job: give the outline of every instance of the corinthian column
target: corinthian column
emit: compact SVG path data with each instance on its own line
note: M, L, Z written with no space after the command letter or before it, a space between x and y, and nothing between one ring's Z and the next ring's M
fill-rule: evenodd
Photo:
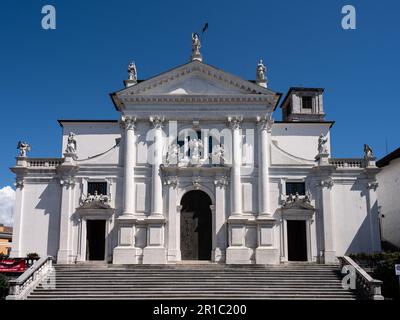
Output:
M271 132L273 121L270 117L263 118L259 117L257 118L259 130L258 132L259 148L259 155L260 153L258 169L259 167L259 216L265 216L270 215L269 206L269 167L269 133Z
M241 132L241 128L242 116L236 116L234 117L229 117L228 121L232 131L232 158L231 181L232 181L231 190L232 215L241 215L242 211L242 199L241 176L241 171L240 169L242 160L241 139L242 141Z
M121 124L125 131L124 170L124 182L123 197L124 201L123 212L124 215L133 215L135 212L135 191L134 172L136 153L136 138L135 133L136 121L136 117L128 116L123 116L121 119Z
M151 215L159 216L163 214L162 184L162 179L160 170L160 166L162 163L163 136L162 128L164 121L164 117L159 116L149 117L154 129L154 155L152 171L152 206Z

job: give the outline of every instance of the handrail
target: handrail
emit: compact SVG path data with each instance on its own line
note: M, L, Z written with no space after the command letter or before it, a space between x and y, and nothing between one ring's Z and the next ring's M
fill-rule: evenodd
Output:
M33 263L34 264L30 267L21 275L17 279L13 279L9 281L9 294L6 298L6 300L20 300L25 299L34 288L52 268L52 262L54 258L50 256L46 256L48 257L43 257Z
M356 289L361 296L367 299L372 300L385 300L381 293L382 281L373 278L352 259L346 255L342 257L338 257L341 265L341 270L344 266L348 265L354 268L356 276Z

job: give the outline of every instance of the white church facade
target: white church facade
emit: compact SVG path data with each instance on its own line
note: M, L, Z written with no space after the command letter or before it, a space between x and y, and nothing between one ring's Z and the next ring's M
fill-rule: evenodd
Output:
M63 156L59 158L32 158L27 155L30 145L21 141L19 145L20 153L12 170L16 176L16 198L12 256L19 257L31 252L54 256L58 263L73 263L94 260L117 264L161 264L203 260L229 264L277 264L288 261L335 262L337 257L350 253L380 251L376 175L378 171L370 148L366 144L363 157L357 159L331 158L330 132L333 122L325 120L323 97L324 90L319 88L291 88L284 99L267 87L266 70L262 62L258 63L255 81L245 80L203 62L199 49L199 40L195 34L192 40L192 54L190 62L144 81L138 81L134 63L129 66L129 79L125 81L125 88L110 95L120 120L59 120L63 133L62 146ZM273 113L280 105L283 121L274 121Z

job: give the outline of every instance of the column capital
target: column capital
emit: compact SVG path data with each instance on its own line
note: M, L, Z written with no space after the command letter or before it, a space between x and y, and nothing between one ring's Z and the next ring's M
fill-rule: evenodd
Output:
M214 181L215 186L221 188L226 188L229 183L229 180L227 176L219 176L221 177L216 177Z
M323 188L331 189L334 183L331 177L326 177L328 178L323 179L319 181L318 180L317 186L319 186Z
M243 116L241 115L238 115L234 116L228 116L228 126L232 129L234 130L241 129L241 125L243 120Z
M121 116L120 124L122 128L123 128L126 130L135 130L136 126L136 120L137 120L135 116L128 116L125 115Z
M165 117L160 115L154 115L156 116L151 116L150 115L149 120L155 129L161 129L163 126L165 121Z
M272 130L272 127L274 123L274 119L272 117L272 113L271 115L263 117L259 116L257 116L256 120L259 127L261 131L266 130L269 134Z
M175 189L178 185L178 177L176 176L168 176L164 178L164 185L166 185Z

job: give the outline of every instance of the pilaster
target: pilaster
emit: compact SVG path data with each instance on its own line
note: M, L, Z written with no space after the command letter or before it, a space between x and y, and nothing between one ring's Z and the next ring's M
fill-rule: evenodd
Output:
M318 163L319 164L312 169L317 177L316 184L318 188L319 196L317 203L317 212L319 212L319 218L322 218L323 231L323 257L321 257L324 263L337 263L335 241L335 229L333 213L333 202L331 193L333 185L332 173L336 170L336 166L328 164L328 156L324 153L317 156Z
M73 262L72 237L72 221L71 217L75 210L74 204L75 202L74 194L75 190L75 175L79 168L76 162L76 155L71 153L65 153L63 162L57 169L60 181L62 187L61 198L60 221L60 229L59 248L57 256L57 263L61 264L65 264Z
M15 195L15 204L13 218L13 237L12 242L11 257L21 257L25 255L25 253L21 247L21 240L23 224L23 217L24 195L24 179L28 169L27 164L27 157L16 157L17 162L15 167L11 168L12 172L16 174L16 178L14 184L16 188Z

